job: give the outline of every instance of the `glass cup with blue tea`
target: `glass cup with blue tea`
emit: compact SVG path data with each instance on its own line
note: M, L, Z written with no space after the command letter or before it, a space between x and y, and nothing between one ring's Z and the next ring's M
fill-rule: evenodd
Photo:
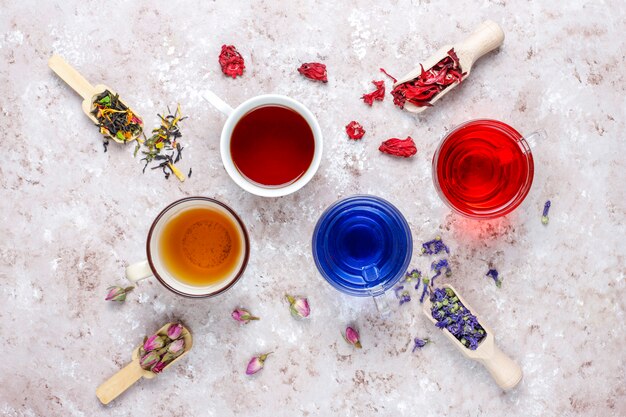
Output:
M380 313L383 317L389 314L389 308L383 297L386 291L392 288L405 273L412 255L412 236L407 221L396 207L384 199L369 195L356 195L338 201L326 209L318 221L313 234L312 243L313 256L317 267L323 277L336 289L348 295L373 298Z

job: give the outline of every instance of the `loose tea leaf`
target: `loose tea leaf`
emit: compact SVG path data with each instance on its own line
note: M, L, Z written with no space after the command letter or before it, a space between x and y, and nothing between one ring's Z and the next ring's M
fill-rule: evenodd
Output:
M355 140L359 140L364 136L365 132L363 126L359 123L355 121L351 121L347 126L346 124L346 132L349 138Z
M141 143L145 149L141 153L145 155L142 159L145 163L143 170L144 173L146 168L152 161L162 161L157 165L150 169L162 169L167 180L172 172L180 181L184 181L185 177L175 165L178 162L182 159L182 154L183 148L179 142L182 135L180 131L179 123L187 118L182 116L180 105L178 105L175 114L170 114L165 117L158 115L161 120L161 125L152 130L152 136ZM136 153L140 147L136 147L135 152ZM166 154L165 151L170 151L170 154ZM169 107L167 113L171 113Z
M234 45L222 45L221 52L219 56L219 63L221 67L223 73L228 76L235 78L242 75L245 68L244 60L241 54L237 50Z
M405 157L405 158L413 156L417 153L417 149L413 140L410 136L405 139L392 138L385 141L380 145L379 149L381 152L396 156Z
M114 95L108 90L106 90L95 97L92 106L91 114L97 119L101 134L105 135L105 143L104 145L106 153L108 142L108 137L113 137L123 142L131 141L137 138L143 131L142 127L143 123L132 111L119 100L119 95Z
M431 102L435 96L452 84L461 82L466 73L462 72L458 58L453 48L449 51L446 56L431 68L426 71L420 63L421 70L421 74L415 79L399 84L393 89L391 93L394 98L394 104L403 109L407 101L418 107L431 106Z
M361 97L366 104L372 106L374 101L383 101L385 92L384 80L379 81L372 81L376 88L376 90L370 93L365 94Z
M307 78L316 81L320 81L327 84L327 72L325 64L317 63L304 63L298 68L298 72Z

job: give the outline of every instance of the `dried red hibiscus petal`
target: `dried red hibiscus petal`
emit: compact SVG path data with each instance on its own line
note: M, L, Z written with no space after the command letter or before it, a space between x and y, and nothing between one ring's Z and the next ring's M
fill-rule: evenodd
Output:
M219 63L221 67L223 73L228 76L235 78L242 75L245 68L244 60L241 54L236 50L235 46L231 45L223 45L219 57Z
M399 84L393 89L391 93L394 98L394 104L403 109L406 101L418 107L432 106L431 101L439 93L456 82L460 83L466 74L462 72L458 57L452 48L444 58L427 71L421 65L421 74L415 79Z
M385 141L380 145L379 149L381 152L396 156L405 157L405 158L413 156L417 153L417 149L413 140L409 135L406 139L391 138Z
M376 90L370 93L365 94L361 97L366 104L372 106L374 100L383 101L385 92L385 86L383 80L379 81L372 81L376 88Z
M307 78L312 80L319 81L326 83L328 81L327 76L326 64L316 63L304 63L298 68L298 72Z
M364 136L365 132L363 126L359 123L355 121L351 121L347 126L346 124L346 132L349 138L354 140L358 140L362 138Z

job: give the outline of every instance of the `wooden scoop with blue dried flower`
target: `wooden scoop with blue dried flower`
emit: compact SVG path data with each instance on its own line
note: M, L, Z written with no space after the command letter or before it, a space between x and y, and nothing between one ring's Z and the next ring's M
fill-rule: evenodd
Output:
M446 284L439 288L430 288L430 295L423 304L423 312L445 335L457 348L463 355L484 365L501 388L507 390L514 388L522 380L522 371L519 365L501 351L495 344L493 330L484 323L476 312L461 296L452 286Z

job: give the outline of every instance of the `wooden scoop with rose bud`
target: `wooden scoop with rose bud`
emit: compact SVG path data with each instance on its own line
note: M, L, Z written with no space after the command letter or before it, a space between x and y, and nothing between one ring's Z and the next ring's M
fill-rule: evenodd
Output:
M91 119L93 123L100 127L100 132L106 137L120 143L126 143L136 139L142 134L143 124L141 119L131 111L128 105L118 97L114 90L104 85L100 84L93 86L75 69L71 66L59 55L53 55L48 62L49 67L64 81L83 98L82 107L85 114ZM97 108L103 106L107 103L109 108ZM103 103L98 106L99 100ZM112 117L114 113L118 117Z
M159 369L153 367L160 363L156 362L152 367L155 371L149 369L143 369L149 364L142 360L148 352L144 348L147 342L133 350L131 362L102 384L97 388L96 393L97 397L103 404L107 404L116 398L137 381L142 378L151 379L157 376L157 372L160 373L178 361L189 352L192 347L193 343L191 334L188 329L177 323L167 323L154 334L166 339L170 333L173 337L177 335L172 333L178 331L172 326L181 326L178 337L171 341L169 345L180 340L184 341L182 352L169 361L164 366L159 364ZM158 351L165 350L161 355L161 359L165 359L164 355L168 355L168 345L163 345Z
M395 102L397 88L406 83L410 83L424 75L422 71L427 72L448 57L451 50L458 59L459 78L453 75L444 80L437 80L436 84L444 87L436 92L432 90L425 92L423 98L412 101L408 98L401 107L412 113L420 113L448 93L470 74L473 65L479 58L500 46L504 40L504 33L501 27L490 19L482 23L482 24L464 40L453 45L445 45L429 58L395 82L393 93ZM426 82L431 85L436 82L432 78Z
M446 328L441 328L445 335L465 357L476 361L482 364L489 372L497 384L505 391L513 388L522 380L522 370L518 364L500 350L495 344L495 340L493 330L485 324L476 312L454 288L447 284L443 284L442 289L450 289L462 304L466 308L472 313L485 331L486 335L479 343L476 349L472 350L463 344ZM439 323L433 316L432 310L433 306L429 296L425 298L423 305L423 313L435 324Z

